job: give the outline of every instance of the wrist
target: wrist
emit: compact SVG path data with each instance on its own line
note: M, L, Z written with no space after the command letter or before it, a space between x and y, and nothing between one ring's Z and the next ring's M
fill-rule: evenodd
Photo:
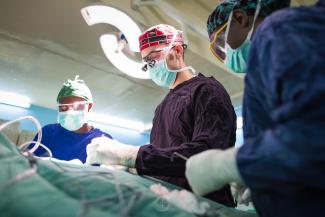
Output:
M227 165L223 168L225 168L225 178L228 184L230 182L235 182L240 184L244 184L244 183L241 177L238 169L237 162L236 158L238 150L237 148L231 148L224 151L223 151L222 155L222 159L225 163Z
M135 164L138 152L140 147L130 145L126 145L125 150L122 156L121 157L120 164L130 168L135 168Z

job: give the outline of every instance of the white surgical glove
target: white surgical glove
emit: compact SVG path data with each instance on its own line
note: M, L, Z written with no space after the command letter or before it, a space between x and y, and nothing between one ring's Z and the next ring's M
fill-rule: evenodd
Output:
M208 150L193 156L187 160L186 166L186 170L185 174L188 181L194 193L201 195L205 195L212 192L220 189L228 183L233 182L244 184L239 174L238 169L236 163L236 157L237 149L232 148L225 150Z
M250 190L246 186L236 183L230 183L231 191L233 197L237 202L239 204L243 204L247 206L248 206L250 202L252 202L251 198L251 194Z
M101 136L103 137L94 138L91 143L87 147L87 155L86 164L90 165L96 163L108 165L120 165L133 168L135 165L136 158L139 150L139 147L134 146L121 143L115 140L113 140L107 137Z

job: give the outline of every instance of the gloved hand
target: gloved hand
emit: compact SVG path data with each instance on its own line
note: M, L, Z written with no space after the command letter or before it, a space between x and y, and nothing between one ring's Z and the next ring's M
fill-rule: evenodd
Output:
M246 186L236 183L230 183L231 191L233 197L236 201L239 204L243 204L247 206L248 206L250 202L252 202L251 198L251 194L250 190Z
M220 189L228 183L233 182L243 184L243 182L238 171L236 163L236 157L237 149L232 148L225 150L209 150L193 156L187 160L186 166L186 170L185 174L188 181L194 193L200 195L204 195Z
M139 151L139 147L134 146L121 143L115 140L113 140L107 137L101 136L103 137L94 138L91 143L87 147L87 155L86 164L90 165L96 163L110 165L122 165L128 167L135 167L135 163L138 151Z

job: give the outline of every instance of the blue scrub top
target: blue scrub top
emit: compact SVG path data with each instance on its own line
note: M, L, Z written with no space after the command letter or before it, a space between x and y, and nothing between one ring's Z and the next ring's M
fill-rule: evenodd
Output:
M245 86L243 111L245 144L238 150L237 162L240 173L247 186L251 189L253 202L260 216L267 217L281 217L324 216L325 192L325 40L325 13L324 2L323 0L315 6L287 9L277 12L266 18L258 29L253 39L248 65Z
M47 146L51 150L53 157L62 160L67 160L78 159L84 163L85 163L87 155L86 152L86 147L91 141L94 138L102 136L105 136L109 138L113 138L110 135L96 128L95 128L90 131L86 133L76 133L72 131L68 131L59 124L49 124L42 128L42 138L41 143ZM40 156L48 156L43 148L40 147L35 153L35 155ZM37 136L35 136L34 141L37 141Z

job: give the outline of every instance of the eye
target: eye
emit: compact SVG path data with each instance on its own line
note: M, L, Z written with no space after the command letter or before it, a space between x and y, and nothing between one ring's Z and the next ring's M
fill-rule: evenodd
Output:
M74 104L74 108L75 112L77 110L84 110L85 106L85 103L78 103Z
M64 105L60 105L62 106L59 106L59 111L67 111L68 110L68 106Z

